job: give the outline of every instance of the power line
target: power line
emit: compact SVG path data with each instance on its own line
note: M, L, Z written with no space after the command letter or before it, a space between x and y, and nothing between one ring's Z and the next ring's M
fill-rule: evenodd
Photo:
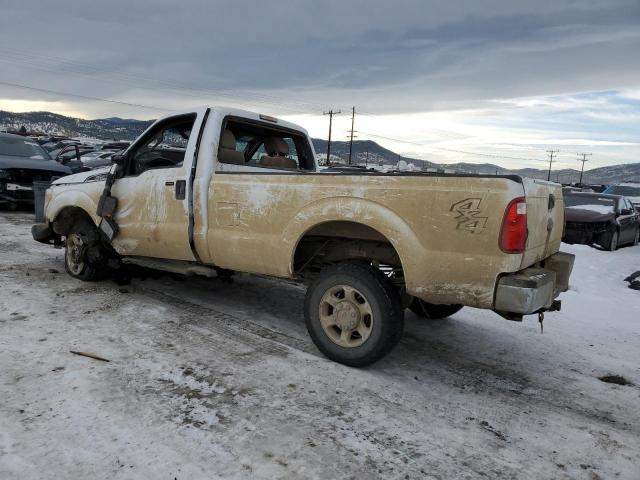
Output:
M139 88L149 90L149 85L141 85L140 81L159 85L160 88L174 90L183 95L191 96L185 90L201 94L197 98L207 95L219 96L240 99L244 102L250 104L245 100L250 99L254 102L275 106L279 108L300 113L307 113L320 110L326 105L316 103L295 101L289 99L286 103L281 97L267 94L248 91L236 91L228 89L220 89L214 90L202 88L198 88L182 83L168 81L164 79L147 77L142 75L128 74L118 71L107 71L88 64L70 60L66 58L21 51L2 47L0 51L0 61L26 65L31 68L58 74L69 73L86 77L98 78L102 81L123 83ZM4 59L1 57L4 52Z
M551 170L553 161L554 154L558 153L560 151L558 150L548 150L545 152L549 153L549 162L548 179L546 180L550 181L551 174Z
M586 157L592 155L592 153L579 153L578 156L582 156L582 159L578 159L578 161L582 162L582 164L579 182L580 186L582 183L583 174L584 170L584 165L587 160Z
M329 112L323 112L323 115L328 115L329 117L329 131L327 147L327 153L326 162L328 166L330 163L330 158L331 140L332 126L332 122L333 116L341 113L341 110L336 111L332 110L327 111Z
M114 100L91 96L75 94L30 86L26 85L0 81L1 85L41 92L65 96L105 102L116 104L143 108L160 111L172 111L168 109L153 106Z
M439 150L470 155L487 157L492 158L505 159L540 162L542 160L534 158L518 157L508 156L504 155L470 151L443 147L405 140L371 133L369 132L364 132L360 131L361 134L376 138L384 139L396 142L408 144L416 146L421 146Z
M355 109L355 105L352 109L351 128L351 132L349 137L350 141L349 146L349 151L348 164L351 165L352 161L352 152L354 133L354 127Z

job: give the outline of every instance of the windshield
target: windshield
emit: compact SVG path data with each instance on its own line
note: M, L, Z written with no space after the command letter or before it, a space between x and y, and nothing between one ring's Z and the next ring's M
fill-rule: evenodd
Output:
M640 197L640 186L636 187L634 186L623 186L619 185L617 186L611 186L606 189L603 193L620 195L625 196Z
M610 213L615 212L616 206L616 199L595 195L573 194L564 194L565 206L568 208L577 208L596 211L602 213Z
M0 136L0 155L24 157L32 159L50 160L48 153L34 141L28 138L15 138L11 136Z

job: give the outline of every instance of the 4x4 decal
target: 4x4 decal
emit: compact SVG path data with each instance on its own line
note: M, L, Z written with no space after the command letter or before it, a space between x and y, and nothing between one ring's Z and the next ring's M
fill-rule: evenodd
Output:
M481 198L467 198L451 205L450 210L458 215L454 218L457 222L456 229L460 230L461 229L466 230L472 233L477 233L485 228L488 217L479 216L481 212Z

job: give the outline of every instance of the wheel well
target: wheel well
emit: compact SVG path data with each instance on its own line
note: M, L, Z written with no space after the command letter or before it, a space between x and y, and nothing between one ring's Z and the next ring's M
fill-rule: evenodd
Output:
M331 221L317 225L306 232L299 241L294 254L293 269L295 275L303 277L312 277L324 267L346 260L362 260L370 262L398 278L402 278L402 265L399 255L389 240L378 231L366 225L355 222L345 221Z
M67 235L69 230L78 220L85 219L89 221L93 224L94 223L90 215L86 211L79 207L64 207L58 214L53 222L53 228L54 232L60 235Z

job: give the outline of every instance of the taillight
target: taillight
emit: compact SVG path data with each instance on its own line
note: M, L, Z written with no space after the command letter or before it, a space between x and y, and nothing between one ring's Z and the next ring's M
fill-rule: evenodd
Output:
M519 197L512 200L508 205L503 220L499 243L500 249L506 253L520 253L524 252L528 235L527 226L527 211L525 197Z

